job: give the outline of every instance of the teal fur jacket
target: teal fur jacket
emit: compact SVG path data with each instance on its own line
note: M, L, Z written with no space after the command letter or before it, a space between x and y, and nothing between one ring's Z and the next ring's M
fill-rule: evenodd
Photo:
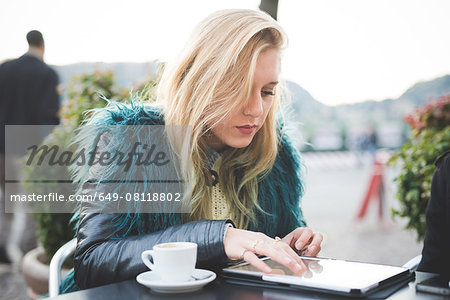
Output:
M140 256L142 249L150 249L153 244L178 240L175 236L194 236L192 242L210 241L211 245L199 245L198 254L198 264L208 267L212 264L222 264L227 259L223 247L223 230L231 220L209 220L190 222L194 224L183 224L181 214L165 213L141 214L137 213L107 214L83 214L82 210L73 216L77 221L77 247L74 260L74 271L70 272L60 287L62 293L73 291L79 288L87 288L132 278L146 269L142 262L136 261L134 267L130 260ZM248 230L262 232L271 237L279 236L283 237L296 228L306 226L300 206L300 201L303 194L303 184L301 175L302 165L299 154L284 131L280 130L280 141L277 156L272 170L258 184L258 204L266 214L255 210L257 222L249 224ZM158 109L133 102L129 105L112 102L105 108L96 110L86 125L164 125L164 118ZM90 175L89 166L77 166L73 171L75 181L81 182L78 193L91 193L100 187L92 185L85 187ZM82 127L76 138L77 142L88 149L92 146L92 132L84 131ZM187 226L196 227L194 235L190 230L186 234ZM113 174L115 170L106 168L103 173ZM140 248L139 240L146 240L144 248ZM98 277L107 278L103 281L98 282ZM132 147L123 143L122 147ZM109 261L114 256L114 263ZM96 272L100 272L100 276L96 276ZM135 251L128 254L124 252Z

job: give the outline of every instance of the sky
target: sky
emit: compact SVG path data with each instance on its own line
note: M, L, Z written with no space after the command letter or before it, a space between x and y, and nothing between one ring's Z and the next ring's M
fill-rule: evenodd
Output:
M390 98L396 98L416 82L433 79L450 73L450 0L279 0L278 20L289 36L289 46L283 54L283 77L299 84L309 92L316 100L329 105ZM82 62L143 62L156 60L169 61L179 53L195 25L213 11L226 8L243 8L258 9L259 0L126 0L16 0L12 1L0 0L0 42L0 61L18 56L27 50L25 35L29 30L38 29L43 33L46 44L45 61L50 64L60 65Z

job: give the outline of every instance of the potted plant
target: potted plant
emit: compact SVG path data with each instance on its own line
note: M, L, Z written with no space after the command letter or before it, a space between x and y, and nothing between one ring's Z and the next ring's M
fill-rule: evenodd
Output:
M409 219L405 228L415 230L419 241L424 238L426 230L426 209L430 194L432 177L435 169L434 163L438 157L446 151L450 149L450 95L442 97L436 101L416 110L413 114L406 116L405 120L410 126L412 135L410 139L403 145L401 149L394 154L389 163L394 164L401 161L402 164L399 176L394 179L398 185L397 198L400 203L399 210L392 209L393 215Z
M106 106L104 98L117 100L122 92L116 85L112 71L97 71L91 74L80 75L73 78L69 87L67 99L60 110L61 122L43 141L42 145L61 145L66 149L70 148L69 144L75 130L82 122L86 116L86 112L94 108ZM72 213L52 213L35 213L31 216L36 220L38 227L38 235L41 246L26 254L23 261L23 273L29 288L28 291L31 298L47 293L48 283L48 265L55 252L64 244L75 236L74 226L70 222ZM46 184L35 182L27 182L26 178L55 178L54 168L36 168L32 166L26 166L24 170L25 180L24 188L28 193L45 194L52 192L63 194L71 193L71 185L63 184L50 187ZM70 178L69 171L67 168L64 174L63 178ZM65 264L66 268L71 268L71 261ZM99 94L105 96L100 98Z

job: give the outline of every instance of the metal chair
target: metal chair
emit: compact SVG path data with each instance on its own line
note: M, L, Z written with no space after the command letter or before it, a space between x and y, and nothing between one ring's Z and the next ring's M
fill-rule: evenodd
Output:
M418 255L411 259L402 266L403 267L410 269L411 271L415 271L420 263L422 258L422 255Z
M51 260L49 268L50 268L49 273L49 297L53 297L59 295L59 288L61 281L61 268L63 263L67 257L74 253L76 246L76 241L77 243L76 237L65 244L60 248L58 250L54 255Z

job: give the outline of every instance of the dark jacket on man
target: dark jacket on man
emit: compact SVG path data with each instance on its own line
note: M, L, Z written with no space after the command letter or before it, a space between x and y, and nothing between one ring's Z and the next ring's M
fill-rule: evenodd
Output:
M436 163L437 167L433 177L431 191L431 197L427 209L426 218L427 228L422 255L422 260L418 268L419 271L423 271L448 275L450 275L450 150L438 159Z
M33 54L27 53L17 59L11 60L0 65L0 123L1 127L0 134L0 153L4 153L5 134L4 129L4 125L55 125L59 123L57 113L59 109L59 96L57 91L58 79L56 72L45 63Z

